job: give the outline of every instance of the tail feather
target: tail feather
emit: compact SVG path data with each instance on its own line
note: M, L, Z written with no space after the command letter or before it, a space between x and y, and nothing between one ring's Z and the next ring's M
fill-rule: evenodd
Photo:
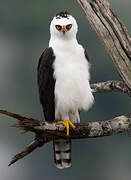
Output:
M53 143L54 149L54 160L56 167L60 169L67 168L71 166L71 140L69 139L54 139Z

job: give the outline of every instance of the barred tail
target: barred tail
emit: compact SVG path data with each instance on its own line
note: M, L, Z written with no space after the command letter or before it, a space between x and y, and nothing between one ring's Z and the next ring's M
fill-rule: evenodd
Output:
M69 139L54 139L53 143L54 151L54 160L56 167L60 169L67 168L71 166L71 140Z

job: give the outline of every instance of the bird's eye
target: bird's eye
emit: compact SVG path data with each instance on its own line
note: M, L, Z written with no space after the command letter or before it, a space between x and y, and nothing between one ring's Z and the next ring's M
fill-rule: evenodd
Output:
M58 31L60 31L62 28L62 26L58 25L55 26Z
M66 24L66 29L69 30L71 29L72 25L73 24L68 24L67 26Z

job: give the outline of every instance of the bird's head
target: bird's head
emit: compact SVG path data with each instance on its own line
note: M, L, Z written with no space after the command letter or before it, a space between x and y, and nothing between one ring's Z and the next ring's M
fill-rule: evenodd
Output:
M50 26L50 30L51 36L60 38L68 38L73 39L71 38L76 38L76 35L78 30L78 26L76 21L73 16L72 16L66 12L60 12L59 14L58 12L51 22Z

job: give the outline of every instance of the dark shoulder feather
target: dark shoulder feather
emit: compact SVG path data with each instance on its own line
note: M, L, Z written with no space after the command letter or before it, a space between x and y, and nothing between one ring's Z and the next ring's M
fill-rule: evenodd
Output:
M84 53L86 58L89 63L90 61L90 60L86 50L84 50Z
M49 48L46 48L45 50L42 54L39 60L38 66L37 69L37 76L38 86L39 92L40 102L42 105L45 118L45 120L49 122L53 122L55 119L55 100L54 95L55 79L53 77L54 70L53 69L53 63L55 59L55 54L54 56L53 50L50 46Z

